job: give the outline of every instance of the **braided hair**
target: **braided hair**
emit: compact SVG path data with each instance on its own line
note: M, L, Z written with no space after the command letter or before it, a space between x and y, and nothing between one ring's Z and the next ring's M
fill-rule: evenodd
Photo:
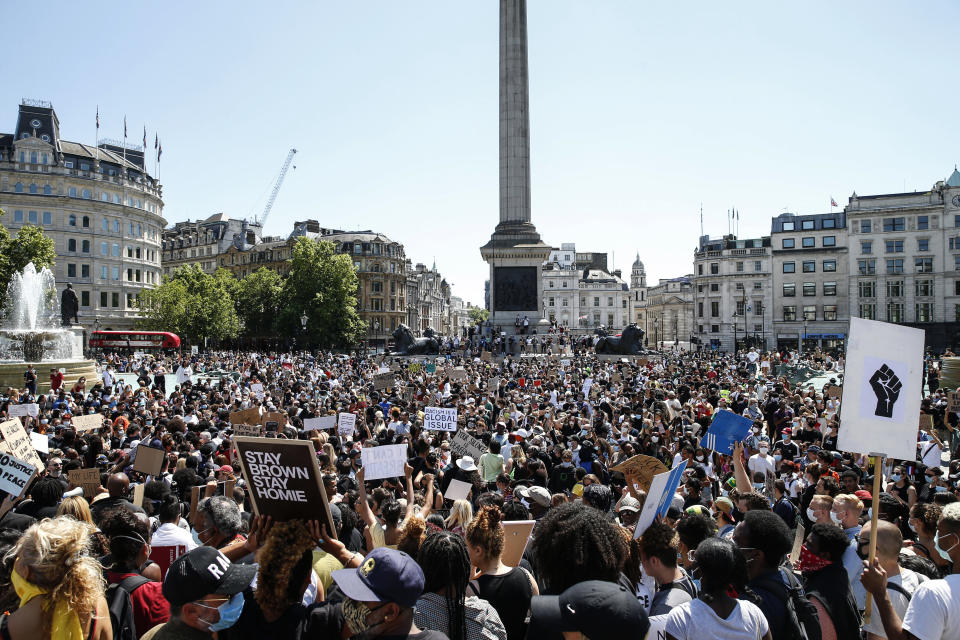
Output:
M727 593L729 587L733 588L741 599L759 604L759 597L747 587L748 575L745 557L741 551L732 541L715 537L711 537L702 541L696 548L697 570L701 584L700 599L709 604L719 596Z
M424 573L424 593L436 593L445 588L445 598L448 617L448 628L444 631L451 640L467 640L465 602L466 589L470 574L470 560L466 544L461 536L446 531L442 531L428 535L420 547L417 560Z

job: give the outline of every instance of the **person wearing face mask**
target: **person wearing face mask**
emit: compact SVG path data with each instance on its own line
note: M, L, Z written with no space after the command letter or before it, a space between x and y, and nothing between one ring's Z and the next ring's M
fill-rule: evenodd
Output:
M948 575L952 569L949 562L936 552L934 541L937 531L937 524L941 516L942 508L938 505L920 502L911 509L908 524L909 528L916 536L916 540L909 545L909 549L917 556L928 559L936 565L939 574L943 576Z
M815 495L806 510L807 519L813 524L832 524L831 514L833 503L833 498L826 495Z
M898 465L894 467L892 472L888 479L889 481L886 486L887 493L891 494L902 504L911 508L917 503L917 491L913 484L909 475L904 472L904 468Z
M927 580L926 576L914 572L899 565L899 554L903 541L901 533L896 526L888 522L878 521L876 549L876 558L887 576L884 582L875 584L880 572L864 570L860 578L864 587L875 595L871 604L871 621L863 627L868 640L880 640L886 638L880 614L877 609L877 603L883 596L880 590L888 591L888 596L898 617L903 618L912 595L920 583ZM867 521L855 541L857 553L862 563L869 558L869 547L871 539L871 523Z
M551 493L562 493L571 490L575 482L573 459L573 454L571 450L565 449L561 455L561 463L551 470L548 486Z
M805 591L817 610L822 638L859 638L860 615L850 587L846 572L841 561L844 553L849 545L846 535L836 524L817 524L813 526L806 543L801 547L798 568L802 575Z
M792 461L799 456L799 447L792 439L792 428L784 428L782 432L782 439L777 441L772 448L781 457L780 459L787 461Z
M761 440L758 444L758 453L751 456L748 461L748 468L751 474L761 473L764 477L767 475L775 475L776 471L774 458L769 455L770 448L769 442Z
M228 629L238 621L244 606L244 591L249 587L257 572L257 566L232 563L223 553L211 547L203 546L185 554L174 561L164 579L162 591L170 606L170 618L167 622L148 631L140 640L167 640L200 639L212 637L214 633Z

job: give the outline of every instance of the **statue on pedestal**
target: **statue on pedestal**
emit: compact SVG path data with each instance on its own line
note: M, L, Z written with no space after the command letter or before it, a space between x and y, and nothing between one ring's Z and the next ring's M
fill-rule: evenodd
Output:
M426 329L424 333L426 337L420 338L415 338L409 328L404 324L400 324L393 333L395 341L395 349L393 353L400 355L434 355L439 354L440 348L440 339L431 328Z
M79 324L78 313L80 304L77 294L73 289L71 283L68 283L66 289L62 292L61 299L61 317L63 326L70 326L75 322Z
M595 346L595 353L600 354L632 355L642 352L640 345L643 339L644 331L638 327L634 322L623 330L620 337L613 337L607 336L601 337Z

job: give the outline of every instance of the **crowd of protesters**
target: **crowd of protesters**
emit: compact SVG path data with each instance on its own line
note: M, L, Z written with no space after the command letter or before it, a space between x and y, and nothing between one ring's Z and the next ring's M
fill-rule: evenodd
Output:
M22 497L7 496L0 506L0 638L35 640L50 638L385 638L438 639L644 638L651 629L675 639L960 638L960 584L953 569L960 566L960 457L955 450L958 415L947 411L948 394L936 385L938 362L927 360L922 411L932 416L931 427L919 430L917 459L883 461L877 526L870 524L874 468L865 452L838 451L843 354L657 351L640 356L599 358L587 349L573 353L492 355L474 338L441 357L402 358L307 352L279 354L211 352L187 358L109 357L98 379L65 384L55 371L46 385L32 371L25 389L8 389L0 400L0 421L18 404L37 403L40 414L22 419L26 430L46 436L45 468ZM287 416L267 437L313 441L335 531L318 503L313 518L276 522L254 517L243 476L231 461L232 413L254 408ZM658 459L666 470L685 460L684 478L665 515L636 533L649 484L619 466L639 454ZM699 444L714 416L723 409L747 417L754 427L729 457ZM368 481L360 462L362 448L406 443L409 457L403 477ZM451 443L453 432L423 430L424 408L456 407L459 428L483 443L481 455L466 455ZM536 522L520 561L505 561L504 522ZM357 414L355 433L304 429L304 420L345 412ZM130 464L139 445L164 449L162 472L147 478ZM778 375L787 361L827 372L825 386ZM100 487L73 486L71 470L97 468ZM103 427L77 433L71 418L102 413ZM453 479L471 485L466 499L446 499ZM373 376L389 368L394 380L386 389ZM876 561L864 562L875 538ZM565 345L543 341L548 352Z

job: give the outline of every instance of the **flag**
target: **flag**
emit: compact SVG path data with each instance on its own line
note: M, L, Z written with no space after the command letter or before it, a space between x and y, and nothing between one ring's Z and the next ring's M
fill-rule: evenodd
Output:
M126 139L128 134L127 129L127 123L126 116L124 116L124 138Z
M701 441L700 446L717 452L721 454L730 455L733 451L734 443L745 439L750 431L753 423L750 419L740 416L728 410L719 410L715 415L707 431Z
M831 205L832 207L836 207L839 206L831 196Z
M159 149L158 148L159 143L158 138L158 134L155 134L155 150Z
M96 114L96 127L98 131L100 127L99 113L99 109L97 105Z
M162 143L158 143L158 147L157 160L159 163L162 153Z
M146 150L147 146L147 136L145 126L144 124L143 133L143 145L144 151Z

